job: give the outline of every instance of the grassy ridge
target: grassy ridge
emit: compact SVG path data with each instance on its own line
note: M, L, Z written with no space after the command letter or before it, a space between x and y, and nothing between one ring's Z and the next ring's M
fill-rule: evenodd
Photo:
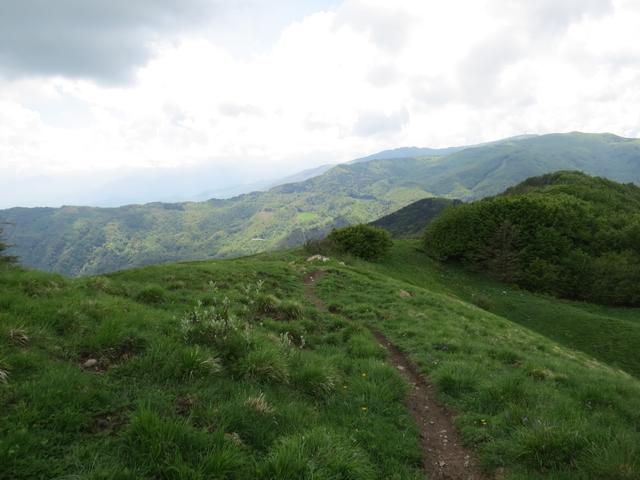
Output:
M466 272L459 268L443 265L431 259L422 251L420 241L396 241L391 254L380 262L367 265L367 269L410 284L457 298L537 332L569 348L583 351L599 360L640 378L640 357L633 352L640 351L640 309L602 306L583 302L568 301L534 293L488 279L483 275Z
M320 282L319 292L333 311L381 330L406 352L433 381L442 400L456 408L459 413L456 422L467 442L478 450L485 468L501 472L505 479L634 479L640 477L640 383L637 379L586 354L561 346L547 338L474 306L450 294L438 293L434 290L457 292L464 275L448 276L441 270L414 276L413 267L396 269L387 265L369 268L357 262L353 268L337 268ZM403 260L412 260L420 269L416 256L407 257L405 250ZM552 334L553 330L540 324L538 328ZM528 313L539 311L540 305L533 305ZM572 328L576 334L581 326L576 322ZM550 309L555 300L546 300ZM618 362L624 354L618 351Z
M335 479L419 478L419 455L415 429L402 401L406 387L393 368L384 362L384 353L368 332L329 314L321 315L303 304L300 268L287 263L296 258L285 255L272 258L254 258L225 262L174 265L123 272L112 276L73 280L48 274L6 268L0 271L0 369L8 375L0 385L0 478L14 480L71 476L84 479L128 478L203 479ZM224 297L230 298L230 314L226 310ZM217 282L218 293L211 291L211 282ZM262 281L262 294L254 291Z
M435 264L416 249L417 242L399 241L385 261L374 264L347 259L344 266L335 259L321 266L329 270L317 289L332 313L320 313L304 300L302 282L305 273L317 268L296 251L238 259L157 266L78 280L5 266L0 269L0 372L0 474L1 479L59 478L274 479L357 480L422 478L416 430L403 403L406 386L365 326L377 327L402 348L433 381L439 398L459 411L456 422L466 442L478 450L485 468L508 479L636 479L640 474L640 381L618 368L637 374L629 349L637 339L637 310L597 307L533 295ZM579 334L604 337L591 347ZM611 331L614 327L624 332L624 342ZM531 330L516 325L529 318ZM620 342L612 352L606 342Z

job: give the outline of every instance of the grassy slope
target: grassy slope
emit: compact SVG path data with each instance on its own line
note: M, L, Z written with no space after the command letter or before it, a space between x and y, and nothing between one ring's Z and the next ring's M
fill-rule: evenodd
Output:
M397 241L391 255L381 262L367 267L380 273L423 288L453 296L517 323L548 337L567 347L580 350L600 360L640 378L640 357L636 354L640 349L640 309L609 307L580 302L560 300L552 297L533 293L490 280L483 276L469 273L457 268L442 265L432 260L420 250L420 241Z
M435 196L470 199L496 194L528 177L561 169L576 169L621 181L640 183L640 141L624 139L610 135L593 135L576 133L519 138L462 150L445 157L397 158L338 166L313 179L231 199L188 203L135 205L111 209L68 207L57 209L13 209L0 211L0 218L15 224L9 240L18 246L15 251L27 266L74 275L86 275L161 262L250 254L262 251L302 244L307 236L323 232L336 224L369 222L422 198Z
M637 379L590 356L567 347L462 300L481 290L481 282L457 272L422 264L427 259L410 251L411 243L400 245L386 263L375 266L356 262L354 268L336 268L320 282L319 292L333 311L381 330L406 352L433 381L441 399L459 411L456 421L466 441L477 448L485 467L490 470L502 469L507 479L635 479L640 477L640 383ZM516 301L509 300L510 296L521 292L492 285L481 291L496 298L495 303L505 313L519 310L512 318L530 316L529 325L550 336L556 336L555 326L551 327L544 317L552 312L560 313L565 333L558 335L569 345L582 331L591 331L588 322L608 320L603 313L620 320L628 319L638 311L600 310L587 306L527 295ZM638 341L635 322L615 326L628 329L628 335L610 355L614 363L623 364L628 353L626 342ZM605 344L599 343L593 349L602 357L607 354ZM611 339L616 335L602 327L599 332ZM402 298L401 289L411 293L411 298Z
M159 266L88 279L74 280L37 272L0 271L0 368L9 370L8 384L0 383L0 478L13 480L42 478L123 479L155 478L172 479L335 479L371 480L381 478L418 479L420 457L415 429L402 403L406 387L393 368L384 363L384 353L368 332L330 315L319 316L313 308L299 308L303 300L300 267L287 264L293 258L287 254L231 261ZM264 290L288 301L263 300L263 308L270 313L248 323L226 339L183 335L180 319L199 301L213 302L209 281L217 281L221 292L232 299L232 308L240 309L248 297L242 288L264 279ZM97 358L99 370L81 368L87 358ZM25 333L30 339L22 346L20 339ZM285 316L296 320L269 319Z
M385 331L431 377L442 400L458 409L457 422L466 441L477 448L487 470L503 468L510 479L588 479L601 478L636 479L640 474L640 381L584 354L555 342L462 300L483 293L485 303L535 318L542 312L588 312L600 318L607 316L633 324L634 310L603 309L538 297L491 284L481 291L483 281L430 263L408 242L399 242L389 258L379 265L348 260L345 267L332 260L317 290L334 314L319 314L309 306L301 309L303 272L315 268L294 252L230 260L158 266L75 281L40 272L0 271L0 365L10 369L9 383L0 385L0 478L48 478L72 474L82 478L196 478L330 479L419 478L416 432L401 402L406 388L392 367L384 363L384 352L361 325L368 324ZM265 314L223 341L202 335L184 337L180 321L198 300L213 303L209 282L214 280L238 311L250 296L242 288L263 279L265 291L286 301L261 300ZM101 372L80 368L88 357L98 358ZM567 330L583 331L587 324L564 321ZM21 346L19 333L10 329L24 329L30 340ZM619 364L625 356L621 350L611 364ZM413 294L409 299L399 295L401 289ZM556 330L538 326L547 336Z

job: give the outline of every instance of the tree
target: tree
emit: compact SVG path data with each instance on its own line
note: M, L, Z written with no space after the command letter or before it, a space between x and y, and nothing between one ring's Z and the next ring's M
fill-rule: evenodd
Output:
M515 283L519 278L519 274L521 269L520 262L520 253L521 245L518 227L509 220L506 220L499 224L496 230L490 238L484 249L480 255L479 262L483 269L499 280L509 283Z
M392 240L389 232L381 228L368 225L361 224L345 227L345 228L333 230L327 238L339 251L350 254L365 260L375 260L380 258L388 253L392 245Z
M16 257L14 256L7 255L6 252L11 245L5 243L3 239L4 235L4 230L0 223L0 263L12 263L16 261Z

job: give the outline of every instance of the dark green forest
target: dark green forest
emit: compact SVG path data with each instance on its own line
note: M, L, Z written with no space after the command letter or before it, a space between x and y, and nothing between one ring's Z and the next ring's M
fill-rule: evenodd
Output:
M615 305L640 305L640 188L632 184L621 184L599 177L591 177L579 172L558 172L529 179L497 196L449 209L427 228L424 238L424 246L429 254L439 260L459 263L472 269L485 272L502 281L519 285L528 289L553 294L561 297Z

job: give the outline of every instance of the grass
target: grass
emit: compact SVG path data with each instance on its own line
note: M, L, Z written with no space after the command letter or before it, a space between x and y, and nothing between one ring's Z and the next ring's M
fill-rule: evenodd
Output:
M474 275L457 268L440 264L434 261L421 251L418 241L396 241L393 252L380 262L373 264L362 264L352 261L354 265L407 283L414 286L445 294L472 304L548 337L564 346L584 352L603 362L621 369L640 378L640 356L636 354L640 349L640 308L623 308L602 306L583 302L567 301L544 295L536 294L491 280L480 274Z
M485 469L508 479L640 479L640 386L636 361L630 353L637 341L637 310L605 308L533 295L430 262L411 242L397 242L389 258L374 264L348 258L323 264L329 271L316 288L332 313L320 313L304 298L302 278L314 268L302 252L287 252L223 261L196 262L149 267L78 280L10 267L0 268L0 479L67 478L92 479L270 479L357 480L422 478L417 432L403 402L407 386L366 327L377 327L405 351L433 383L440 399L458 412L456 422L466 443L476 448Z
M406 387L395 372L375 352L376 342L365 329L356 327L331 314L321 314L304 301L300 264L288 265L296 256L286 254L229 261L160 266L128 271L102 277L73 280L40 272L6 268L0 271L0 479L72 478L91 479L248 479L420 479L420 460L416 431L402 403ZM257 297L271 295L267 305L267 311L259 311ZM358 357L352 359L353 340L361 345Z
M463 300L481 286L481 280L444 267L438 269L422 262L410 243L400 243L387 261L376 265L354 262L346 268L337 264L318 284L319 293L334 311L361 324L370 325L380 330L409 355L434 384L440 399L458 412L456 423L466 443L478 451L483 467L490 471L502 470L506 479L640 479L640 381L617 367L625 358L610 352L616 366L611 366L575 349L570 348ZM558 311L570 319L569 312L583 312L572 322L566 321L565 326L577 335L581 330L580 324L604 311L599 308L528 295L512 303L504 299L517 292L511 288L497 296L491 284L482 291L490 298L492 308L503 308L514 318L528 314L535 325L535 315ZM553 337L554 329L542 320L536 327ZM607 340L592 347L603 357L606 353ZM620 321L630 312L606 309ZM611 339L617 334L602 328L602 334ZM594 333L595 327L583 325L582 330ZM633 333L634 321L628 321L629 334ZM401 291L409 292L412 296L400 295ZM620 350L629 347L621 342ZM461 287L466 280L472 283Z

